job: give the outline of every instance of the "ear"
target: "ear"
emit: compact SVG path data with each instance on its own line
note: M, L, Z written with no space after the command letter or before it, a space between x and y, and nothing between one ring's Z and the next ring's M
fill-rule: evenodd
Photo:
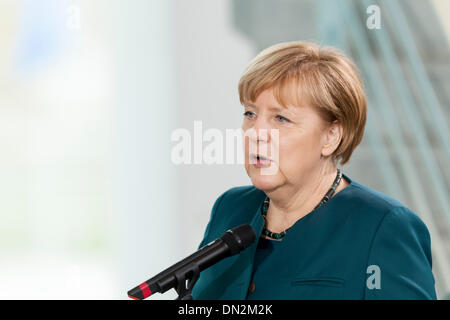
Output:
M342 126L337 119L328 126L327 127L324 132L324 143L322 147L321 155L325 157L327 157L333 154L333 153L338 147L340 143L342 138L343 130Z

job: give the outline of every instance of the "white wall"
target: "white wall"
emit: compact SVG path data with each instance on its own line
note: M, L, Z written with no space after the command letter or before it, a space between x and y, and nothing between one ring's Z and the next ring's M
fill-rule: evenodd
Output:
M182 257L180 247L182 240L180 236L181 224L179 220L178 206L179 191L177 187L176 172L170 158L170 133L176 126L175 38L174 21L174 0L160 1L136 0L126 3L121 0L107 2L112 11L108 16L111 29L109 40L110 48L116 66L116 102L111 106L112 122L112 149L110 162L112 187L112 209L116 218L116 229L113 234L120 279L119 290L126 298L126 292L176 262ZM152 299L172 299L177 296L173 290L164 295L155 295Z
M231 3L227 0L192 0L188 1L178 0L176 18L177 47L178 125L193 132L194 120L203 120L203 131L212 128L219 128L225 136L225 129L240 129L243 110L238 98L237 85L240 77L248 63L256 53L251 43L233 29L231 13ZM194 251L202 239L210 214L213 203L221 193L234 186L251 184L242 165L212 164L179 165L180 210L184 242L180 244L186 254Z

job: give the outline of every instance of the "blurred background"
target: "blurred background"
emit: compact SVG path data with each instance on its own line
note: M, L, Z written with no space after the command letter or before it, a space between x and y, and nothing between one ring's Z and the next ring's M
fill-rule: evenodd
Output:
M433 269L439 299L450 298L450 139L448 126L450 119L450 1L443 0L152 0L0 0L0 299L127 299L127 291L195 251L203 237L213 203L220 194L231 187L251 184L241 164L174 164L171 159L173 131L182 127L194 136L194 121L201 121L203 132L214 127L225 135L225 129L240 129L243 110L239 103L237 85L240 76L251 59L265 47L283 41L306 40L339 47L355 60L363 75L369 100L369 112L364 139L342 171L354 180L396 198L419 215L427 225L432 237ZM151 299L174 299L178 295L172 290Z

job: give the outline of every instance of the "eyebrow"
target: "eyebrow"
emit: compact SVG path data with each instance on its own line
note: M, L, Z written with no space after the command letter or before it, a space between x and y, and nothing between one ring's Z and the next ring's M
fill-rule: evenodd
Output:
M274 106L269 106L269 110L272 111L278 112L282 112L286 114L290 117L293 118L297 117L297 115L287 108L282 108ZM248 103L244 106L257 109L257 106L251 103Z
M271 106L270 105L269 110L274 111L279 111L288 110L285 108L280 108L275 106ZM244 106L246 106L254 108L258 109L257 108L254 104L248 103Z

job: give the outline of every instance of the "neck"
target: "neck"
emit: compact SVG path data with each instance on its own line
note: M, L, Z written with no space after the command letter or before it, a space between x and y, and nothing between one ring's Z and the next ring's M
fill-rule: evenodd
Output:
M337 169L334 164L324 167L303 178L301 186L285 185L266 194L270 199L270 205L267 214L267 228L273 232L280 232L290 227L299 219L311 212L322 199L333 183L337 173ZM347 186L348 184L343 177L333 195L334 195Z

